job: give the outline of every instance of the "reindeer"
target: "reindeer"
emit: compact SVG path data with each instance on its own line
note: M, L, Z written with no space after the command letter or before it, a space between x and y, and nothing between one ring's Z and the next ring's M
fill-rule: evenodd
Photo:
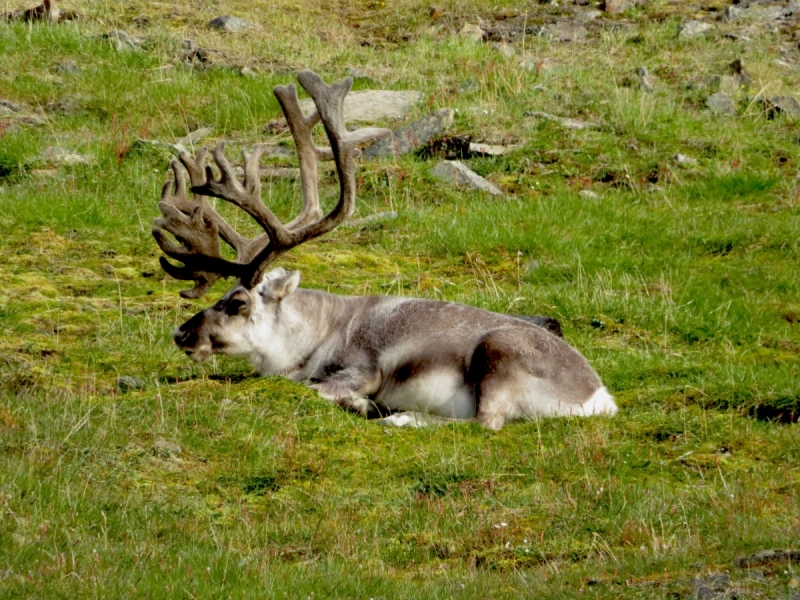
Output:
M175 178L164 186L153 234L165 255L184 264L178 266L161 256L163 270L177 279L194 281L194 287L180 293L185 298L201 298L221 277L236 277L235 285L222 299L179 326L173 333L175 343L192 359L200 362L215 354L245 357L262 375L280 375L303 382L340 407L365 415L374 409L394 414L385 422L402 426L421 412L442 420L475 421L495 431L511 420L547 416L616 414L617 405L585 358L560 338L527 320L454 303L395 297L345 297L299 287L300 272L268 267L283 253L340 225L353 212L356 196L354 154L359 146L392 134L388 129L365 128L350 132L345 128L342 103L352 84L351 77L329 86L311 70L298 73L297 80L313 100L316 110L308 117L301 112L294 84L274 88L295 142L301 170L302 208L297 218L284 225L261 200L259 162L265 147L259 145L249 154L243 150L244 176L239 182L220 142L212 154L220 176L205 164L208 152L204 147L194 159L184 151L170 164ZM251 240L239 234L207 203L206 196L220 198L247 212L265 232ZM319 160L334 160L341 192L336 206L324 217L319 204L317 170ZM312 128L321 121L331 147L317 147L312 139ZM220 250L221 239L236 251L236 260L225 259ZM188 198L183 170L188 173L194 198Z

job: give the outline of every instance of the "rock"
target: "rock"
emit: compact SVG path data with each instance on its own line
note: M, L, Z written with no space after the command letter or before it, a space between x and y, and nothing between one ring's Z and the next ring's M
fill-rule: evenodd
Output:
M370 76L364 72L356 68L352 67L347 67L347 74L355 80L373 80Z
M212 128L202 127L177 140L177 144L184 145L192 145L197 143L201 141L213 133Z
M713 30L713 25L703 21L691 20L684 23L681 27L679 33L679 37L682 39L688 39L701 37L706 35Z
M797 8L791 4L787 7L779 6L730 6L726 8L724 15L724 19L729 22L736 21L750 21L761 22L778 21L791 16Z
M156 440L151 447L152 452L157 456L164 458L170 458L179 456L182 451L178 445L164 440Z
M351 92L345 97L344 106L345 121L352 122L364 122L377 121L383 119L401 118L409 113L415 104L419 102L422 96L422 92L411 90L398 91L382 90L365 90ZM307 116L314 110L314 104L310 98L300 99L300 107Z
M81 154L65 148L51 146L46 148L39 158L41 162L71 165L76 164L86 164L90 162L89 158Z
M101 36L101 39L105 39L109 41L113 47L115 47L117 51L136 50L140 48L144 42L144 38L131 35L124 31L120 30L114 30Z
M156 140L136 139L131 146L131 151L136 152L159 150L165 150L177 156L182 151L187 151L186 147L179 143L175 144Z
M602 129L602 125L580 121L580 120L571 118L561 117L547 113L536 111L526 111L523 115L530 117L534 117L556 122L568 129L580 130L589 129Z
M139 378L128 376L124 376L116 379L115 383L117 387L121 392L125 392L133 390L137 390L142 389L145 385L145 381Z
M554 39L566 42L573 42L584 41L588 35L588 31L584 25L576 21L560 21L556 23L545 26L545 33Z
M502 191L493 184L477 174L458 161L442 161L430 170L431 175L441 181L452 184L485 191L494 196L503 196Z
M537 75L543 72L551 71L558 64L546 59L535 60L527 56L525 59L521 61L519 67L527 71L535 71Z
M651 92L655 89L652 77L646 67L641 66L637 69L641 89L646 92Z
M21 106L4 99L0 99L0 115L15 112L13 113L19 112L23 109Z
M224 15L214 19L208 23L208 27L215 30L233 33L238 33L250 29L253 25L249 22L241 18L229 15Z
M68 60L59 63L56 65L55 70L60 73L67 74L74 74L80 72L80 69L75 61Z
M438 110L415 122L395 130L392 137L378 140L363 151L363 157L368 158L374 158L394 155L399 156L412 152L429 142L433 138L445 132L453 123L454 111L448 108Z
M794 119L800 119L800 103L794 96L773 96L765 99L764 103L767 110L767 114L769 118L773 118L778 113L784 114Z
M470 142L468 147L470 155L481 156L500 156L519 149L523 147L521 144L501 145L494 145L482 143L474 143Z
M699 600L714 600L718 598L727 597L723 594L727 589L730 582L730 576L727 574L715 574L702 578L698 578L693 581L693 597Z
M500 53L507 58L513 58L516 54L516 50L510 45L506 43L502 42L496 42L492 44L492 47Z
M255 71L249 67L245 67L240 68L239 73L240 75L246 78L252 79L256 78L257 75Z
M583 189L578 192L579 197L585 200L597 200L601 197L596 192L587 189Z
M612 15L621 13L634 7L637 3L633 0L606 0L603 4L603 10L607 13Z
M795 563L800 562L800 550L787 550L777 549L775 550L762 550L748 556L740 557L735 560L735 567L743 569L761 565L781 563Z
M464 37L473 41L478 42L482 41L486 35L486 32L479 26L471 23L467 23L458 30L458 36Z
M734 116L737 114L735 101L728 95L718 91L707 98L706 105L713 114L722 115Z
M673 156L673 160L678 164L684 166L696 166L699 162L695 159L687 156L680 153L678 153Z

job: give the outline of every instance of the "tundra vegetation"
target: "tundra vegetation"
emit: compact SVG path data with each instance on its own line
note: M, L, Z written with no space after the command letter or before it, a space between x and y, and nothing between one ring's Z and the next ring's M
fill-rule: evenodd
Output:
M796 19L768 20L766 12L724 21L725 2L656 0L576 26L574 13L596 7L534 2L279 2L102 3L74 0L68 22L0 22L0 273L0 597L462 598L549 597L794 597L800 585L796 551L741 560L763 549L795 549L800 535L800 396L798 131L788 99L800 84ZM283 256L280 265L303 272L304 286L352 295L373 293L453 300L501 312L549 315L560 319L566 339L590 360L621 407L617 417L519 422L492 433L473 423L411 429L386 428L339 410L299 383L255 376L245 363L228 358L195 365L172 345L170 331L201 307L177 295L186 285L163 276L150 232L169 152L136 139L172 142L201 127L213 127L208 143L226 139L230 158L259 142L288 145L289 133L265 125L280 115L272 89L311 67L330 82L358 70L355 89L417 89L424 93L409 120L447 106L458 111L449 134L522 145L509 154L465 161L505 192L502 198L443 185L428 174L434 160L422 154L359 162L357 218L394 210L399 217L344 226ZM301 192L296 181L275 178L264 185L264 198L283 220L296 212ZM482 23L486 32L523 31L504 47L454 33L466 23ZM206 24L221 14L236 14L252 24L240 33L213 32ZM706 102L723 86L735 115L715 114ZM336 202L335 175L322 169L323 206ZM678 34L687 18L714 25L700 37ZM571 129L532 113L574 118L597 128ZM253 226L245 216L218 206L241 231ZM291 168L294 158L279 153L263 164ZM736 58L747 73L731 87ZM8 12L30 7L14 0L0 6Z

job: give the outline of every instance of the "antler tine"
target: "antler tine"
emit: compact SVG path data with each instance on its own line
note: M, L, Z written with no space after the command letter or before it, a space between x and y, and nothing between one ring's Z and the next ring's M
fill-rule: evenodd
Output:
M250 154L243 150L244 178L239 182L224 153L224 143L220 142L211 154L219 170L218 179L210 165L205 164L208 150L204 147L194 159L187 152L180 152L179 159L191 181L191 191L200 198L189 200L186 196L186 182L176 160L171 162L175 182L166 184L159 205L163 218L156 219L153 234L166 256L184 263L179 267L162 258L162 267L177 279L195 280L195 288L180 293L187 298L201 297L220 277L237 276L248 288L256 285L269 264L282 254L305 241L331 231L353 212L355 204L355 165L354 152L357 146L392 134L389 129L367 128L348 133L344 120L344 99L352 85L351 77L329 86L314 72L304 71L298 74L298 81L311 97L317 110L307 117L300 110L296 88L292 85L275 87L275 94L286 116L296 144L300 163L303 199L303 206L298 216L285 226L262 201L259 164L265 146L257 145ZM208 205L204 196L213 196L232 203L252 216L266 233L253 239L246 238L237 232ZM335 160L341 194L336 206L324 217L319 205L317 168L319 160ZM330 148L315 146L311 135L313 127L321 120L330 143ZM237 251L236 263L223 258L220 251L220 237ZM172 233L177 243L166 236Z
M297 95L296 87L292 85L274 87L274 93L280 104L288 123L297 151L300 169L303 204L301 211L295 219L285 225L288 230L296 229L322 217L322 212L320 208L318 190L318 162L322 160L331 160L333 156L331 149L318 147L314 144L311 133L314 127L320 120L319 113L315 110L307 117L302 114Z
M219 238L219 223L223 224L238 236L237 243L243 247L241 242L247 240L236 232L200 198L198 202L192 202L186 196L186 183L178 162L173 159L170 164L175 179L165 183L159 208L163 216L155 220L152 232L160 248L169 257L182 262L184 266L173 265L162 256L160 260L162 266L167 273L178 279L195 281L195 288L181 291L182 296L188 298L197 298L205 294L220 277L227 276L239 276L243 265L226 260L221 256ZM165 233L173 234L178 243L173 242Z
M261 277L270 263L280 254L310 239L331 231L352 214L355 206L355 167L354 150L360 145L392 134L391 130L380 128L363 128L353 132L346 131L344 116L344 99L352 86L351 76L329 86L314 72L306 70L298 73L297 80L313 100L317 111L308 118L300 116L309 122L318 116L324 127L330 143L330 151L336 164L340 188L340 197L335 207L325 216L316 220L309 220L288 231L290 237L284 242L263 248L252 260L255 266L249 284L254 285ZM302 130L306 121L301 121L295 113L290 121L287 107L294 113L292 97L296 98L296 90L276 91L291 127L293 120L297 129ZM317 148L311 141L317 161L323 154L327 157L327 149ZM314 181L316 181L316 164L314 164ZM311 156L310 148L303 151ZM305 180L305 170L300 173ZM284 105L282 98L288 101Z
M242 151L245 163L244 184L238 181L232 168L224 154L224 142L220 141L213 151L213 158L220 172L220 179L215 179L211 167L207 166L203 185L192 186L192 190L197 194L214 196L232 203L251 215L269 236L270 244L282 245L286 244L289 238L289 233L281 222L266 206L261 199L260 190L260 178L258 170L258 162L265 149L263 145L257 145L251 154Z

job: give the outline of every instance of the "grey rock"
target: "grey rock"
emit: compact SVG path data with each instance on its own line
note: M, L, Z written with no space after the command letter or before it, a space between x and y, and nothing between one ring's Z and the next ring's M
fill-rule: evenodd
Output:
M101 38L109 41L118 51L135 50L139 49L144 42L144 38L131 35L124 31L120 30L114 30L101 36Z
M401 118L409 113L414 106L419 102L422 96L422 92L411 90L398 91L382 90L366 90L351 92L345 97L344 106L345 121L352 122L370 122L384 119ZM310 98L300 100L301 110L308 116L314 109L314 104Z
M635 0L604 0L603 8L607 14L618 14L623 12L632 8L637 4Z
M712 113L719 115L735 116L737 114L735 101L728 95L718 91L707 98L706 105Z
M249 67L246 67L246 66L239 69L239 74L244 77L246 78L253 79L257 77L257 75L255 71Z
M470 142L468 147L470 155L481 156L501 156L522 148L523 146L518 144L498 145Z
M136 139L131 146L131 150L135 152L145 152L155 150L165 150L177 156L182 151L187 151L187 149L182 143L172 143L155 140Z
M787 96L774 96L766 98L765 103L769 116L774 116L774 114L779 113L785 114L793 119L800 119L800 103L794 96Z
M746 89L745 84L740 76L736 75L724 75L714 79L714 82L718 84L718 88L720 92L732 96L736 95Z
M177 144L186 145L190 145L195 144L201 141L213 133L213 129L206 127L202 127L177 140Z
M370 76L364 72L356 68L352 67L348 67L347 72L349 76L353 77L354 80L373 80Z
M496 42L491 45L494 49L507 58L512 58L516 55L516 51L513 46L503 42Z
M556 40L567 42L573 42L584 41L588 35L588 31L584 25L577 21L560 21L556 23L545 26L545 34Z
M78 164L86 164L90 162L89 158L84 155L62 147L50 146L45 149L39 158L41 162L50 163L71 165Z
M591 190L584 189L579 191L578 196L585 200L596 200L600 198L599 194Z
M80 69L76 62L71 60L67 60L57 64L55 68L56 71L63 74L74 74L80 72Z
M23 109L21 106L4 99L0 99L0 114L13 113L19 112Z
M378 140L363 151L363 157L368 158L375 158L395 155L400 156L414 151L424 145L435 137L445 132L453 124L454 112L450 107L436 111L417 121L393 131L393 137Z
M744 557L740 557L735 560L735 566L739 568L748 568L761 565L792 562L795 563L800 562L800 550L788 550L776 549L774 550L762 550L750 555Z
M750 21L761 22L778 21L793 15L792 4L787 7L779 6L730 6L726 8L724 15L724 19L729 22L736 21Z
M577 119L562 117L539 111L526 111L523 115L530 117L534 117L555 122L568 129L580 130L591 129L601 129L604 127L599 124L585 122Z
M638 73L640 84L641 89L646 92L652 92L655 88L653 78L646 67L640 66L637 71Z
M482 41L486 35L486 32L479 26L475 24L467 23L461 27L458 32L458 36L464 37L473 41L478 42Z
M697 160L693 158L680 153L678 153L673 156L673 160L678 164L684 166L694 166L698 164Z
M253 27L252 23L238 17L228 15L224 15L214 19L208 23L208 27L215 30L228 32L231 33L236 33L248 30Z
M683 39L690 39L704 36L711 32L714 28L712 24L703 21L691 20L684 23L681 27L679 33L679 37Z
M730 583L730 576L727 574L714 574L703 578L698 578L693 581L693 596L698 600L721 600L726 597L726 592Z
M442 161L430 170L431 175L443 182L479 190L485 191L494 196L503 196L502 191L493 184L477 174L458 161Z
M152 453L163 458L170 458L179 456L182 452L181 448L177 444L164 440L158 440L153 443L152 448Z
M118 389L123 392L142 389L145 385L144 380L134 377L128 376L124 376L116 379L115 383Z

